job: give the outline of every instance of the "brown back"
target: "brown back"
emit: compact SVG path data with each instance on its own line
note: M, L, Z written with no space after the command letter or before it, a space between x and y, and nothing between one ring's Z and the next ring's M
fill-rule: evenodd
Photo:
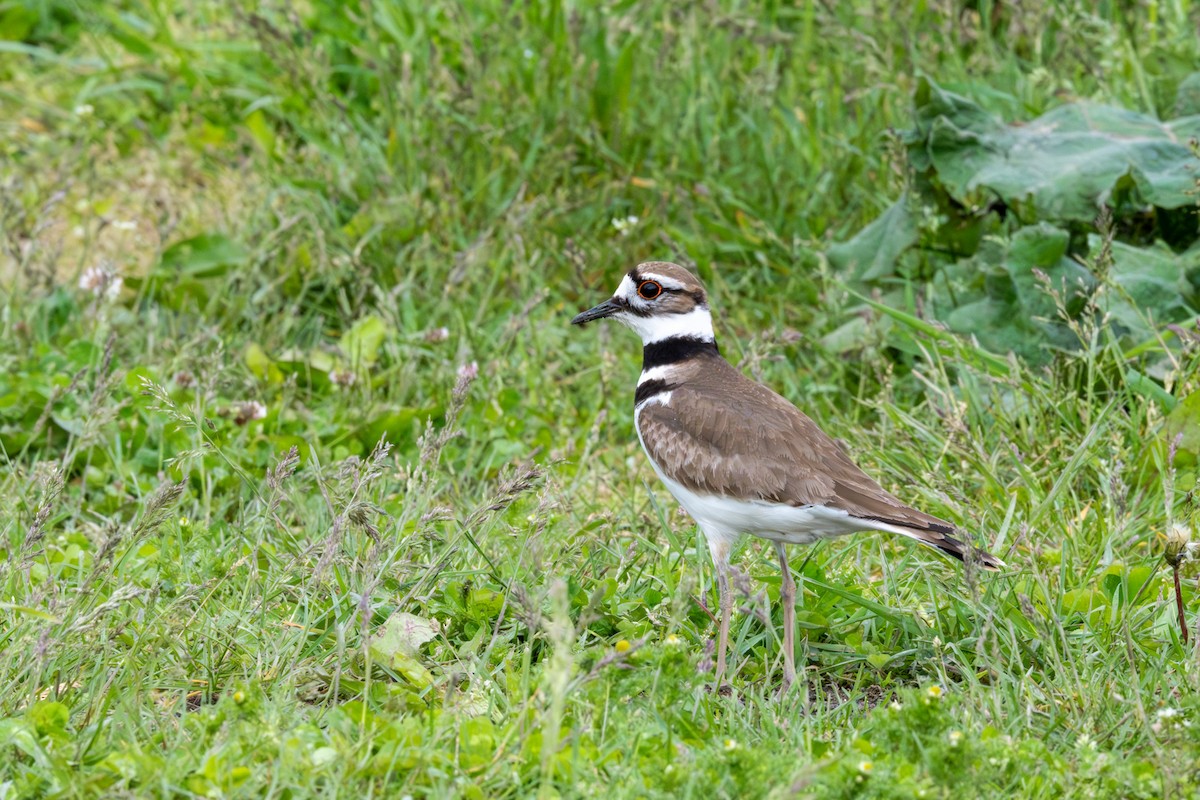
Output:
M670 404L649 402L639 411L638 424L647 451L667 476L693 491L800 506L821 505L843 510L855 517L918 530L950 534L955 529L949 523L909 507L882 488L853 463L840 446L786 399L742 374L715 353L677 364L666 384L671 394Z

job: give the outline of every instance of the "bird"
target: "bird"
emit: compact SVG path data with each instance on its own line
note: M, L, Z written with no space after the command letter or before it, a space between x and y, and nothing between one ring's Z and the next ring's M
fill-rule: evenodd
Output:
M698 525L706 540L717 574L720 608L715 687L723 689L731 614L730 555L744 534L772 541L782 574L781 594L784 616L784 691L796 681L794 646L795 588L785 547L868 530L900 534L957 559L995 571L1005 566L1001 560L963 540L953 524L905 504L861 470L840 445L786 398L746 376L723 357L717 344L705 286L691 271L673 262L643 262L624 275L612 297L572 318L573 326L611 318L636 332L643 342L643 364L635 391L633 416L638 438L658 478Z

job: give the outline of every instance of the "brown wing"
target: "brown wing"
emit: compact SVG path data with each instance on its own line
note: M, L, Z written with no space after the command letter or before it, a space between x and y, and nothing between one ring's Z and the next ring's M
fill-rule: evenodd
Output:
M673 388L670 404L648 403L639 411L638 422L645 448L667 476L694 491L759 499L798 506L825 505L846 511L853 516L903 527L942 533L953 532L953 525L905 505L860 470L816 424L781 396L746 378L722 360L723 367L712 365ZM687 408L686 416L676 412L676 408Z

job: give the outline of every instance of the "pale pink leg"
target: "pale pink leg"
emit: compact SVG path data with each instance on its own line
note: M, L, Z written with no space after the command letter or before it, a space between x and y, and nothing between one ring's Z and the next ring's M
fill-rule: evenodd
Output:
M720 599L720 621L714 686L716 691L720 692L727 662L727 653L733 601L729 578L732 538L719 534L712 535L705 531L706 536L717 574Z
M794 641L795 623L795 584L789 568L785 545L776 541L775 546L782 573L781 594L781 602L783 606L784 632L783 642L784 662L784 690L790 687L796 680L794 657L795 645Z

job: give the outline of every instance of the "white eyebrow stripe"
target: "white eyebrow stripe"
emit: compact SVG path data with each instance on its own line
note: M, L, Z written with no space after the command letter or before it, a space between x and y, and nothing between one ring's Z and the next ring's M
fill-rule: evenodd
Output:
M645 280L651 280L656 282L666 289L679 290L684 289L684 284L672 278L653 273L645 273L641 276Z

